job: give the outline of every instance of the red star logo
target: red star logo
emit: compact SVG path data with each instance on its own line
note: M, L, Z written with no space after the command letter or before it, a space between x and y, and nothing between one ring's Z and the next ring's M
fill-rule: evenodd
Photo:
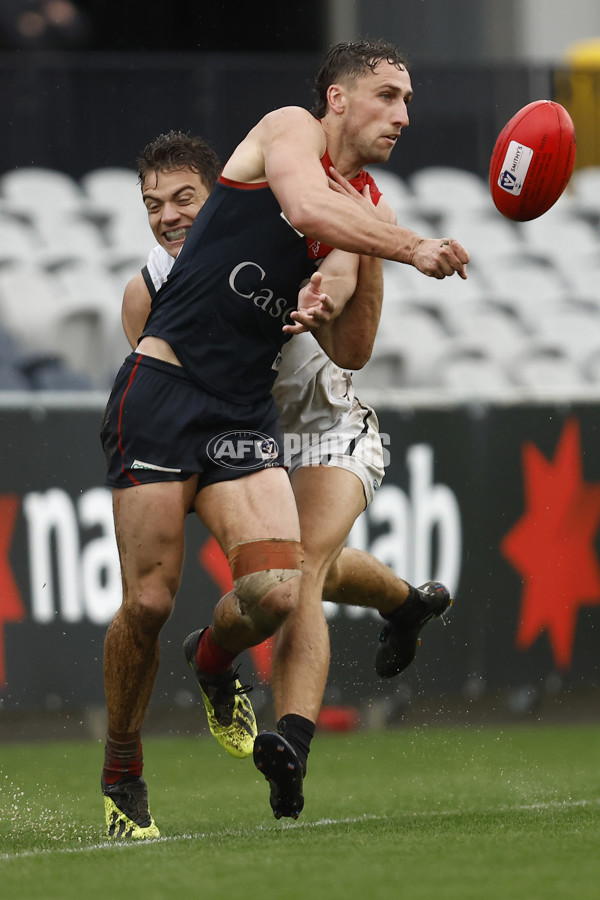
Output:
M6 684L3 625L7 622L21 622L25 617L25 610L22 605L19 591L12 570L9 559L9 554L16 517L19 507L19 498L15 495L0 496L0 685Z
M600 605L600 569L594 544L600 521L600 483L592 484L583 481L581 444L579 423L571 418L565 425L553 460L548 461L534 444L527 442L522 450L525 500L525 513L501 542L501 551L523 577L524 581L516 643L520 649L528 649L543 631L547 631L557 668L568 670L571 665L577 619L580 606Z

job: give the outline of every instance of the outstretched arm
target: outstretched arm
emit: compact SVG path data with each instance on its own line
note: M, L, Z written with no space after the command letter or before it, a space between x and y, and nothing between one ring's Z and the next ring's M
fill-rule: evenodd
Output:
M458 242L439 239L424 239L410 230L392 223L377 221L357 208L350 198L330 190L320 160L326 148L326 140L322 126L305 110L295 107L286 107L267 114L236 149L222 172L226 177L245 182L256 182L267 179L288 221L301 233L343 250L413 265L426 275L441 279L457 272L464 279L469 256Z

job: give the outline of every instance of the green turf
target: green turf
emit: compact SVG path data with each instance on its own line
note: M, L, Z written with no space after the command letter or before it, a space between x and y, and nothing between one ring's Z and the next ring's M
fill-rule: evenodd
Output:
M556 900L596 900L600 895L600 726L427 728L346 735L317 735L310 758L310 773L305 785L306 808L298 822L274 820L268 805L268 786L250 762L229 758L211 738L147 738L144 747L152 810L164 839L146 844L109 845L103 842L99 770L102 754L101 743L40 743L0 746L0 897L4 900L59 900L133 897L147 900L189 897L210 900L358 898L410 898L414 900Z

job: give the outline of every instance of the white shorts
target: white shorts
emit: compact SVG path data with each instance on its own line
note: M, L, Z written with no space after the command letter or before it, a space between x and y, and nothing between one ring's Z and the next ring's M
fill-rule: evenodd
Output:
M284 432L284 462L290 474L303 466L327 465L342 468L354 473L362 482L367 506L370 504L384 477L384 450L379 432L379 422L373 409L354 398L352 407L338 426L328 431L302 434Z

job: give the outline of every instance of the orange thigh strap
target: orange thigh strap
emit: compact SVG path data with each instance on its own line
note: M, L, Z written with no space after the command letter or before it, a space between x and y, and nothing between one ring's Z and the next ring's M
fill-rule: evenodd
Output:
M253 573L272 569L287 570L301 570L304 556L302 542L286 539L267 539L262 540L247 541L236 545L227 554L232 574L234 580Z

